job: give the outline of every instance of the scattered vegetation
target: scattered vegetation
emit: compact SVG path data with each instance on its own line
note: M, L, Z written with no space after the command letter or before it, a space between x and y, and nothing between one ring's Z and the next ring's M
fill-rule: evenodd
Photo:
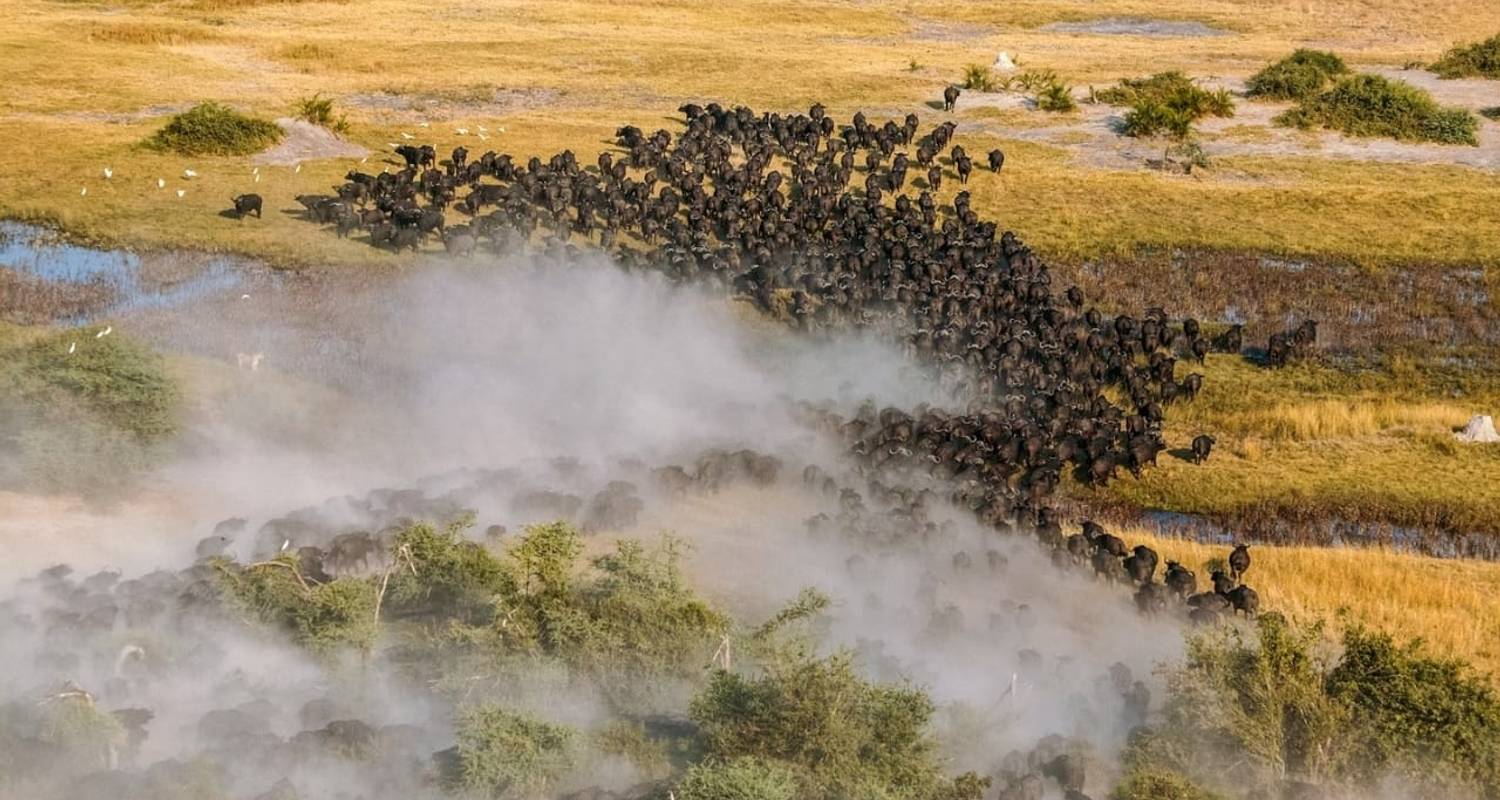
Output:
M320 583L305 576L295 554L283 554L270 561L237 569L228 564L219 564L231 595L238 605L267 623L285 629L297 643L318 655L331 656L349 647L368 655L375 642L378 632L376 613L379 585L370 579L344 578Z
M219 103L205 102L174 116L166 125L145 142L148 148L185 155L248 155L261 151L279 141L283 134L280 128L271 122L247 116Z
M1344 633L1340 657L1323 655L1321 626L1296 627L1275 613L1261 616L1253 632L1227 627L1191 638L1184 663L1165 672L1168 690L1160 724L1136 736L1128 747L1126 788L1159 783L1159 794L1120 794L1129 797L1206 797L1193 784L1265 791L1275 796L1298 784L1367 793L1393 778L1414 788L1419 797L1500 797L1500 702L1486 682L1457 663L1427 656L1418 642L1399 647L1390 638L1355 628Z
M1343 79L1323 93L1304 99L1300 105L1276 117L1278 123L1305 129L1323 127L1356 136L1385 137L1405 141L1423 141L1477 146L1477 118L1466 110L1440 107L1426 91L1401 81L1393 81L1374 74L1361 74Z
M347 134L350 126L347 120L347 114L335 114L333 100L318 93L310 97L306 97L299 100L296 105L295 116L300 119L325 128L335 133L342 135Z
M158 457L164 445L177 430L180 394L159 356L117 331L99 338L101 327L59 331L27 340L0 340L0 449L17 454L20 458L0 460L0 485L18 485L48 491L84 485L107 491L127 486L132 477Z
M1247 95L1251 97L1276 100L1300 100L1315 96L1349 71L1342 59L1332 52L1307 49L1299 49L1292 54L1267 66L1250 78L1246 83Z
M1445 79L1469 78L1474 77L1500 79L1500 33L1488 39L1470 45L1453 47L1440 59L1429 66L1430 71Z

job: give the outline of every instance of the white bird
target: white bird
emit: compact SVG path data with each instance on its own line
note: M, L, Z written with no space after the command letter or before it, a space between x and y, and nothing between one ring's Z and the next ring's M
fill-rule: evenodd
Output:
M484 132L488 130L485 126L481 125L477 126L477 128L478 132Z
M75 342L70 343L68 351L69 354L73 354L76 350L77 343Z
M457 128L455 132L458 135L467 135L469 131L467 128Z
M297 163L294 169L294 173L300 173L301 169L302 168L300 163Z
M502 133L506 132L506 128L503 126L501 126L496 129L498 133L499 132Z
M257 174L254 178L253 182L257 183L260 182L261 176Z
M401 137L407 140L411 140L415 138L413 135L405 132L401 132Z
M427 122L421 122L420 124L419 122L419 127L425 128L429 128L431 123Z
M250 295L248 294L242 294L241 300L245 300L250 299Z
M182 189L176 190L176 194L178 198L182 198L186 195L186 190Z
M259 168L255 166L252 170L252 174L258 175L259 173Z
M388 147L393 150L400 146L399 145L395 143L388 142Z
M482 133L480 133L476 136L482 141L486 141L489 137Z
M105 179L111 179L113 175L113 168L106 166L103 170L103 175Z
M183 174L185 178L191 179L197 177L198 173L191 169L185 169Z
M86 186L81 188L81 193L80 191L81 196L86 196L88 192L88 190Z
M363 164L367 163L369 157L365 157L361 159L359 163Z
M166 181L162 178L158 178L157 182L158 190L166 187Z
M290 539L285 539L280 549L281 552L285 552L290 544Z
M96 339L101 339L105 336L109 335L112 331L112 326L106 326L106 328L96 334Z

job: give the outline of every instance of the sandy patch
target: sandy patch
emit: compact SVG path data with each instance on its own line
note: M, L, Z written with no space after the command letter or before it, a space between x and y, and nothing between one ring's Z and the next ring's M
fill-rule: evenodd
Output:
M331 158L363 158L370 152L363 147L340 138L327 129L305 121L288 118L280 118L275 121L284 130L285 136L277 145L253 157L252 163L261 165L292 166L304 161Z
M1229 35L1228 31L1195 21L1176 21L1131 17L1107 17L1094 20L1050 23L1042 26L1038 30L1049 32L1120 36L1134 36L1152 38L1190 38Z
M345 106L373 113L377 118L402 121L419 120L445 120L469 118L491 118L539 108L557 106L562 100L563 94L557 90L538 88L506 88L501 87L458 94L404 93L382 91L349 95L341 99Z

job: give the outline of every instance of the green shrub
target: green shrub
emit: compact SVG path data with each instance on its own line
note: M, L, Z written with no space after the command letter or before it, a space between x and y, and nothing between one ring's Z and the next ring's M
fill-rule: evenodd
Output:
M1286 779L1315 783L1330 790L1329 796L1371 796L1392 779L1419 798L1500 797L1500 700L1484 677L1471 674L1461 662L1426 656L1417 642L1400 647L1386 636L1353 629L1343 634L1343 653L1335 660L1319 657L1321 626L1296 628L1275 613L1259 617L1254 631L1218 630L1190 638L1184 663L1165 672L1167 691L1159 723L1133 734L1122 757L1126 778L1114 795L1120 799L1204 796L1191 781L1277 795Z
M325 583L313 582L303 575L295 554L283 554L270 561L241 568L226 562L218 565L230 598L265 623L286 630L295 642L317 655L330 656L345 648L369 652L379 634L374 613L379 589L372 579L341 578Z
M1298 100L1313 96L1327 88L1335 79L1348 73L1348 68L1340 57L1331 52L1306 49L1299 49L1289 56L1267 66L1247 80L1247 96L1267 99Z
M569 769L574 761L575 732L570 729L494 706L479 706L463 712L456 722L456 747L439 755L441 777L448 789L470 797L502 799L538 797Z
M49 403L57 392L77 398L108 425L129 433L145 444L160 442L176 432L180 396L177 386L166 374L162 358L130 338L117 333L98 339L95 328L61 332L39 339L18 353L10 374L12 389L38 403Z
M1127 136L1145 138L1162 135L1179 140L1185 139L1191 135L1194 118L1190 113L1156 100L1143 99L1136 102L1124 117L1122 132Z
M261 151L279 141L284 132L274 123L243 115L226 106L212 102L205 102L175 116L162 128L145 142L152 149L186 155L247 155Z
M1500 79L1500 33L1488 39L1468 46L1459 46L1450 50L1440 59L1428 67L1432 72L1446 79L1477 77Z
M160 460L179 423L180 393L160 357L118 332L98 339L99 329L88 328L45 335L27 344L0 345L0 448L15 457L0 460L0 484L42 491L72 491L103 498L127 490L144 471Z
M1094 93L1095 100L1113 105L1135 106L1147 102L1152 102L1189 113L1194 120L1207 116L1232 117L1234 113L1233 95L1222 89L1212 91L1201 88L1182 72L1171 71L1156 74L1147 78L1125 79L1115 86Z
M854 670L849 655L841 654L825 659L805 658L777 666L756 678L719 670L691 705L691 715L700 726L709 757L727 761L748 757L785 764L797 773L803 798L883 797L928 798L954 785L942 779L936 763L935 744L926 731L934 709L926 694L914 688L877 685L863 680Z
M1060 83L1060 78L1054 70L1035 70L1027 69L1009 81L1017 86L1024 92L1032 93L1039 92L1050 86Z
M798 796L796 776L785 766L750 757L744 757L729 761L694 765L687 772L673 794L682 800L792 800Z
M1111 795L1112 800L1219 800L1220 796L1197 785L1187 778L1177 773L1166 770L1138 770L1129 772L1117 786Z
M1478 119L1466 110L1440 107L1427 92L1404 82L1394 81L1372 74L1360 74L1341 80L1327 91L1310 98L1276 118L1277 123L1306 129L1319 126L1358 136L1386 137L1401 140L1477 145Z
M997 83L993 72L989 67L977 64L966 65L962 88L982 92L990 92L997 91Z
M1327 693L1352 709L1344 747L1351 751L1350 767L1366 785L1374 785L1382 776L1398 774L1408 781L1430 782L1436 778L1488 790L1493 797L1500 793L1500 700L1483 677L1473 675L1462 662L1425 655L1419 641L1400 647L1389 636L1356 628L1345 633L1343 657L1327 678Z
M1206 116L1232 117L1234 113L1233 97L1224 89L1209 91L1198 86L1183 73L1173 71L1156 74L1148 78L1123 80L1116 86L1095 93L1096 99L1110 104L1131 106L1124 119L1123 134L1134 137L1166 136L1178 140L1186 140L1191 134L1194 123Z
M332 99L322 97L320 92L310 97L300 99L296 104L295 116L300 119L325 128L342 135L347 133L349 128L346 114L334 115L334 105Z
M1065 86L1059 83L1053 83L1044 88L1038 93L1037 100L1038 107L1042 110L1053 112L1068 112L1076 109L1076 103L1072 95L1072 87Z

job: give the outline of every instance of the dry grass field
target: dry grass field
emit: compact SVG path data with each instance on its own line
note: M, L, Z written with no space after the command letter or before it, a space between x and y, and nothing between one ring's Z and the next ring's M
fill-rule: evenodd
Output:
M1500 675L1500 564L1427 558L1377 549L1252 546L1252 566L1246 580L1259 592L1264 608L1271 608L1301 621L1323 620L1333 632L1352 624L1360 624L1404 638L1421 638L1438 654L1463 657L1491 675ZM1225 558L1227 548L1152 536L1139 530L1122 533L1130 541L1144 541L1159 551L1164 559L1176 560L1199 573L1200 584L1207 579L1206 561Z
M249 158L185 158L143 152L137 145L174 111L201 100L220 100L267 118L286 116L298 99L322 91L349 115L351 139L373 149L375 165L403 130L446 149L460 143L518 153L550 153L566 147L592 157L618 124L669 125L679 103L713 99L771 109L800 109L819 100L837 112L941 114L925 107L971 63L988 64L1001 49L1080 88L1163 69L1179 69L1208 80L1237 80L1298 45L1333 48L1358 65L1391 66L1435 58L1452 43L1500 28L1500 7L1462 2L1356 1L1165 2L1046 0L1019 3L935 2L551 2L423 3L421 9L388 0L334 2L13 0L0 9L0 51L8 70L0 92L1 215L46 220L108 241L245 250L287 263L365 263L382 260L367 249L316 235L277 212L264 224L238 226L216 216L231 194L252 189ZM1143 246L1239 248L1355 260L1374 265L1400 262L1494 264L1500 255L1500 219L1477 210L1500 205L1500 173L1446 164L1455 147L1404 164L1326 157L1315 147L1282 156L1228 156L1194 178L1161 175L1144 168L1101 168L1056 143L1023 142L1016 134L1031 128L977 101L961 101L957 119L977 147L1008 146L1007 174L976 178L975 203L1057 260L1131 252ZM1200 22L1223 35L1165 38L1061 32L1047 25L1116 17ZM352 165L351 160L309 161L302 169L264 168L258 189L279 210L297 193L323 190ZM480 125L491 131L487 142L475 142ZM201 177L180 180L187 167Z

